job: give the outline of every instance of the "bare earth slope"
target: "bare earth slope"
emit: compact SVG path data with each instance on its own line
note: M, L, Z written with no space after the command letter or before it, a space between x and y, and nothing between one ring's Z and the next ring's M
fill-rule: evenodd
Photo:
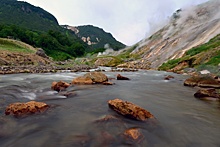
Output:
M194 7L176 11L173 15L170 21L167 25L147 39L143 39L136 48L131 54L137 54L141 56L141 60L139 62L143 61L148 61L150 64L149 68L157 69L160 65L170 59L174 59L182 57L186 51L194 47L205 43L218 34L220 34L220 0L212 0L208 2Z
M37 50L31 46L20 41L9 39L0 38L0 65L12 66L29 65L47 64L50 63L50 60L46 58L41 57L36 54Z

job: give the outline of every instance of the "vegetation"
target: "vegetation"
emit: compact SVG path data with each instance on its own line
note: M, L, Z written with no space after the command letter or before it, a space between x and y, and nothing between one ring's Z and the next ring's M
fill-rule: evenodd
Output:
M54 30L60 30L61 28L58 23L55 17L46 11L41 8L37 7L34 6L26 2L19 1L15 0L0 0L0 20L1 24L9 25L7 24L19 25L20 27L27 28L31 30L43 31Z
M0 37L5 38L9 37L15 39L15 40L19 40L26 43L39 48L43 48L48 56L50 56L55 60L66 60L70 58L84 55L86 46L79 38L75 38L75 37L71 35L67 36L67 35L61 32L53 30L49 30L48 32L43 32L33 31L13 25L0 25Z
M209 68L209 67L218 66L220 63L220 34L219 34L206 43L193 48L187 51L183 57L178 59L169 60L169 61L163 64L159 67L159 70L168 70L173 68L179 64L180 63L184 61L188 62L190 67L200 68L199 69L206 67Z
M207 51L211 49L213 49L220 46L220 34L218 35L210 40L210 41L202 45L195 47L190 50L187 51L186 54L187 55L193 56L202 52Z
M36 51L35 49L30 46L19 41L8 39L6 39L0 38L0 50L8 51L12 52L27 53L35 53Z
M0 38L9 38L22 41L35 47L41 48L45 50L46 54L51 57L55 60L66 60L70 58L83 56L87 52L91 52L96 53L104 50L103 48L106 43L109 43L111 47L117 50L126 46L115 40L110 33L107 33L103 30L99 28L91 26L83 26L79 27L81 34L77 34L60 26L54 16L41 8L32 5L26 2L19 1L15 0L0 0ZM80 39L78 35L85 36L89 36L93 42L95 40L98 42L96 45L89 46ZM101 39L97 41L97 38ZM93 50L90 49L93 48Z

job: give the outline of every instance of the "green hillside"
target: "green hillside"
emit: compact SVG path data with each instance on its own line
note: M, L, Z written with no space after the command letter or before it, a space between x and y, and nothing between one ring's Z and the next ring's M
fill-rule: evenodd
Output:
M15 40L11 39L0 38L0 51L18 52L19 53L35 53L36 51L36 49L31 46L20 41Z
M124 44L118 41L113 37L111 33L109 33L105 32L102 28L96 27L92 25L85 25L83 26L79 26L75 28L79 30L79 31L80 32L76 33L80 38L84 37L87 38L89 37L92 44L90 45L93 50L92 51L96 49L103 48L107 43L112 49L117 50L124 48L125 46ZM92 50L87 50L90 51Z
M55 30L59 30L60 28L58 23L55 17L46 11L41 8L37 7L34 6L26 2L19 1L13 0L0 0L0 24L7 24L19 25L19 26L33 30L42 31Z
M62 28L58 23L56 19L53 15L42 9L34 6L26 2L19 1L13 0L0 0L0 38L10 38L15 40L19 40L26 43L36 47L44 49L47 55L51 57L55 60L66 60L74 57L83 56L85 53L86 48L90 47L85 43L77 36L72 31Z
M171 70L173 69L183 62L188 63L188 65L187 67L197 68L210 67L218 66L220 63L220 34L219 34L206 43L193 48L187 51L183 57L178 59L170 60L166 63L162 64L159 68L159 70ZM185 66L184 68L186 68ZM181 70L180 68L179 70Z

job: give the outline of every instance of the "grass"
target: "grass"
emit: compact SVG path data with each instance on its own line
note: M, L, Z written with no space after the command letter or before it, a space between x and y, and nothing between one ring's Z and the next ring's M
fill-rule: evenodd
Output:
M213 38L208 42L199 46L193 48L187 51L185 55L182 58L170 60L167 62L161 65L158 69L161 70L168 70L173 68L179 64L181 62L185 60L186 61L192 61L192 64L190 64L191 67L195 67L196 68L201 66L202 64L202 68L204 65L209 66L207 65L214 66L218 66L220 63L220 34Z
M202 52L207 51L211 49L213 49L220 46L220 34L218 35L210 40L210 41L204 44L193 48L187 51L186 54L187 55L193 56Z
M11 39L8 39L0 38L0 51L6 51L20 53L35 53L36 51L36 49L35 49L31 46L20 41L15 40Z

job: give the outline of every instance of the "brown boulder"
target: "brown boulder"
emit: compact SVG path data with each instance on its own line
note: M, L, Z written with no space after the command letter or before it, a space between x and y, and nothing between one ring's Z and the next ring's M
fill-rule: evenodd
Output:
M115 100L109 100L108 103L110 108L111 108L120 114L126 117L142 121L148 120L146 119L150 118L154 118L154 117L151 113L144 109L132 103L118 99L113 99Z
M192 87L196 86L208 88L220 88L220 84L217 80L210 76L194 76L190 78L189 78L184 81L184 86L194 86Z
M53 82L51 88L52 89L59 92L60 91L61 91L69 87L70 85L71 84L61 81L57 82Z
M119 74L117 76L117 80L131 80L129 78L122 76Z
M108 77L106 75L101 72L90 72L84 75L84 77L86 77L90 78L93 82L98 83L102 83L108 81Z
M209 99L209 97L213 98L217 98L220 99L220 95L217 91L217 90L213 88L208 88L210 89L201 89L197 91L194 95L196 98L204 99L208 97Z
M74 79L73 78L72 84L93 84L94 83L91 78L87 77L78 77Z
M140 131L139 129L135 128L131 128L126 130L125 130L123 134L123 136L124 136L126 140L138 143L142 142L144 138L144 136Z
M11 115L18 116L22 116L35 113L39 112L43 112L47 110L49 108L49 104L48 106L47 104L42 102L30 101L31 102L23 103L15 103L8 105L5 111L5 114L8 115L13 114Z
M90 84L99 83L103 83L107 81L108 81L108 77L104 74L101 72L90 72L84 75L85 76L78 77L74 79L73 78L72 84Z

